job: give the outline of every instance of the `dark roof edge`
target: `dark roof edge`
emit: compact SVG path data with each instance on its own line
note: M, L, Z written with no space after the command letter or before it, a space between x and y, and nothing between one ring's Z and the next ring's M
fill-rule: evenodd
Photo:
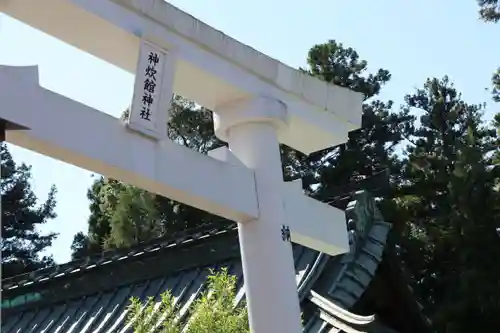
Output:
M214 223L208 225L179 232L177 232L172 235L165 236L146 242L142 242L129 248L113 250L71 261L67 263L61 264L7 278L2 280L2 292L6 292L19 288L28 287L33 287L33 285L43 283L47 281L84 273L95 269L99 269L117 263L133 262L144 258L161 250L177 248L200 241L208 237L226 233L236 230L236 225L226 225L219 223Z

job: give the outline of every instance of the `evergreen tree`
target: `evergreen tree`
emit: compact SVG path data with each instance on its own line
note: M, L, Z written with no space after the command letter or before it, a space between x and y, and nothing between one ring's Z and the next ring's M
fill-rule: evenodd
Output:
M105 248L112 248L129 247L138 243L143 240L148 240L159 236L164 233L161 228L162 226L159 220L159 215L154 203L154 195L144 190L131 186L125 186L123 190L119 193L119 199L111 217L111 228L110 235L104 244Z
M497 137L496 146L497 148L493 158L494 167L497 169L495 171L500 178L500 113L497 113L495 117L494 118L493 125L497 132Z
M56 217L54 210L56 203L55 197L56 188L52 187L45 202L37 206L37 199L29 183L31 177L30 168L24 164L16 165L5 143L0 143L1 162L2 236L1 242L2 248L2 279L15 275L43 268L54 263L52 257L41 255L43 251L52 245L52 241L57 237L56 233L43 234L38 230L39 226Z
M406 97L405 115L410 109L421 114L419 126L413 131L406 150L406 157L402 173L405 181L399 188L399 209L404 208L408 222L402 249L402 257L413 273L413 281L417 291L422 296L426 310L439 332L491 332L500 327L498 316L500 308L499 272L491 261L500 256L500 239L497 234L500 196L494 189L498 177L493 170L492 153L495 149L495 130L484 125L480 106L466 104L446 77L441 80L429 79L421 89Z
M97 253L102 252L111 232L111 218L117 204L115 199L117 194L124 186L121 182L106 179L102 176L95 179L91 187L87 192L87 197L90 203L89 207L90 213L88 224L88 229L87 234L80 232L75 235L71 247L73 260L74 259Z
M348 141L344 144L312 154L307 158L307 174L311 177L307 185L318 185L317 195L321 197L329 197L332 189L349 183L363 177L371 176L383 169L388 168L395 162L394 155L394 149L403 139L403 130L412 124L413 118L407 115L402 115L391 112L392 101L385 102L375 99L381 89L390 79L390 73L384 69L378 69L375 74L367 74L367 61L361 60L356 51L351 48L346 48L341 44L332 40L327 43L314 46L309 52L307 72L327 82L351 89L364 94L365 102L363 106L362 125L360 129L350 132Z
M477 0L480 9L479 13L482 20L486 22L490 22L497 23L500 19L500 2L497 0ZM500 68L498 68L492 77L493 88L492 91L493 96L493 100L500 103Z
M392 101L382 101L376 98L383 87L391 78L389 71L384 69L379 69L369 74L367 61L361 59L356 51L332 40L324 44L316 45L309 51L307 73L330 83L336 84L363 93L365 97L365 101L363 105L362 124L360 129L350 132L346 143L314 153L307 157L302 157L302 174L306 188L311 192L312 196L320 200L329 202L337 196L340 190L347 185L378 174L383 172L389 175L390 186L382 192L384 199L379 204L387 220L395 223L398 228L405 223L405 219L398 215L394 199L394 188L403 181L400 171L402 167L401 162L396 153L396 149L404 140L413 127L414 117L407 112L396 113L392 111Z
M481 18L486 21L489 22L498 22L500 19L500 4L498 0L477 0L477 2L480 8L479 13Z
M500 102L500 68L493 74L492 79L493 87L492 92L493 96L493 100L497 102Z

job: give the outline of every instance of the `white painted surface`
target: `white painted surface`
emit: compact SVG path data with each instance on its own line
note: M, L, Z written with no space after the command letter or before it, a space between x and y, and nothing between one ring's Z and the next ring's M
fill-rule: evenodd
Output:
M339 209L311 198L304 194L302 187L302 180L290 182L282 182L282 192L281 192L286 224L290 227L292 241L315 250L334 256L345 253L349 251L348 236L346 227L345 212ZM232 151L225 147L221 147L214 150L209 151L208 155L219 160L235 165L242 165L242 161L237 158Z
M337 208L311 198L303 193L302 186L298 187L296 184L284 183L282 192L283 198L285 219L290 228L292 241L305 246L333 256L345 253L349 251L348 236L346 225L346 221L345 212Z
M254 98L216 108L216 132L225 133L231 152L248 167L254 169L259 209L259 220L238 224L240 246L241 250L247 303L251 331L257 333L277 332L298 333L302 332L299 303L295 278L295 270L291 242L282 240L282 227L287 224L283 203L283 179L279 146L276 133L277 127L286 126L287 113L286 106L277 100L266 98Z
M168 117L173 91L173 78L175 62L175 55L157 47L153 44L142 39L140 46L139 55L136 72L133 96L129 116L126 122L130 128L143 134L154 138L165 139L167 136L167 125Z
M128 183L235 221L246 221L254 219L258 216L258 210L255 192L253 171L241 166L222 162L193 151L167 140L161 141L153 140L128 130L120 120L77 102L40 87L38 83L38 72L36 67L21 67L0 66L0 117L30 129L21 131L7 131L6 141L14 144L112 178L121 180Z
M177 93L215 111L214 122L216 135L229 143L230 150L220 149L211 153L212 158L196 153L167 140L155 140L128 130L116 119L83 105L39 87L36 68L16 69L0 66L0 84L1 118L31 129L26 131L9 132L6 140L15 144L148 190L238 222L243 267L251 330L256 333L280 332L297 333L302 332L292 249L289 239L282 239L284 230L291 229L291 238L305 245L333 255L348 251L344 218L342 212L304 196L295 184L283 184L279 146L280 141L306 154L345 142L349 131L360 127L362 95L324 82L295 70L230 38L161 0L47 0L43 1L17 0L0 0L1 11L36 28L137 75L136 87L129 127L156 138L163 138L161 125L166 119L166 113L161 110L164 94ZM162 69L165 80L152 125L143 123L138 105L141 70L148 47L168 50ZM140 40L149 40L153 46L140 48Z
M308 154L346 141L348 131L358 128L361 123L361 107L362 95L337 86L331 85L291 68L221 33L162 0L102 0L98 1L78 0L2 0L0 4L0 11L126 70L135 74L140 38L148 39L162 48L175 51L180 59L175 63L173 91L214 111L216 106L236 99L264 94L285 102L288 109L289 127L287 131L278 133L279 141Z

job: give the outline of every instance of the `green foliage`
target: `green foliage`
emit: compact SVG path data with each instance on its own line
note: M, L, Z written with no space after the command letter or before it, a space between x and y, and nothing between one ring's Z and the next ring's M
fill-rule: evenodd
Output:
M144 305L138 298L132 298L129 308L128 322L136 333L156 332L167 333L204 333L208 332L229 333L250 333L247 313L245 306L235 306L236 288L236 277L228 274L227 269L223 269L219 272L211 271L207 283L207 289L200 298L196 300L189 311L189 319L185 321L179 317L179 309L172 294L168 291L161 295L161 300L157 303L153 297L148 298Z
M111 236L106 240L105 247L109 248L114 247L129 247L136 244L145 239L151 239L159 236L162 232L160 223L158 223L158 216L154 201L154 195L143 190L132 186L125 186L119 195L119 199L111 216Z
M467 332L473 330L477 332L488 332L498 327L500 289L494 287L500 279L499 271L491 263L490 259L500 257L500 240L496 232L498 218L500 198L494 187L499 177L494 173L492 154L497 148L495 130L484 125L480 106L466 104L447 77L440 79L430 79L413 94L406 96L406 104L403 111L411 110L420 114L420 125L413 130L405 151L405 166L401 173L406 182L399 187L399 209L404 211L406 218L406 231L403 235L402 257L413 273L413 285L424 301L424 307L439 332ZM482 328L478 331L477 322Z
M477 0L477 2L479 6L480 7L479 12L481 19L482 19L487 22L498 22L500 19L500 4L498 0Z
M413 126L414 117L407 113L397 113L392 110L393 106L392 101L382 101L376 98L383 87L392 77L387 69L378 69L373 73L369 73L367 61L361 59L355 50L344 47L341 43L331 40L324 44L316 45L309 50L307 72L325 81L332 83L363 93L365 97L365 102L363 106L362 125L360 129L350 132L347 143L315 153L303 158L301 175L304 179L304 183L314 197L324 201L328 201L337 195L338 189L348 184L374 175L385 169L389 171L391 182L384 201L379 203L387 220L396 222L400 220L395 214L392 189L399 183L403 181L400 176L401 162L396 152Z
M350 182L360 176L369 176L379 169L387 166L387 161L393 148L400 140L401 135L396 133L402 129L401 125L405 120L390 111L393 102L384 102L376 100L375 96L380 92L381 87L389 81L391 76L387 70L378 69L376 74L367 74L367 62L360 59L358 53L351 48L344 48L342 44L330 40L328 43L314 46L309 52L308 63L310 74L326 81L363 93L366 100L371 99L363 106L362 129L350 133L348 142L339 146L313 154L309 158L309 165L317 175L316 181L320 186L319 192L326 195L331 184L337 186Z
M358 53L352 47L345 48L342 43L338 43L334 40L329 40L327 43L315 45L310 49L307 61L309 67L305 71L327 82L354 90L363 93L368 98L378 95L383 85L389 81L391 76L387 70L383 69L379 69L376 74L365 74L367 70L367 60L360 60Z
M500 170L498 170L500 167L500 113L497 113L494 118L493 122L493 126L496 130L497 134L496 146L497 148L495 153L494 154L493 158L493 162L497 170L496 172L500 173Z
M363 93L366 101L363 109L362 128L350 133L348 142L344 144L317 152L306 156L287 147L282 147L285 178L290 179L299 177L303 178L304 187L321 199L332 198L334 189L352 182L374 174L383 169L391 166L394 159L394 150L403 137L401 133L412 119L407 116L401 116L391 111L392 101L383 102L375 99L380 90L390 79L390 73L384 69L379 69L373 74L368 72L367 61L361 60L357 52L351 48L347 48L332 39L326 43L313 46L308 55L308 67L302 70L327 82L336 84Z
M397 115L391 111L392 103L375 100L377 94L390 77L387 71L379 70L374 74L366 74L366 61L361 61L353 49L344 49L339 43L331 42L311 48L309 59L310 74L335 83L364 93L366 97L361 129L351 132L347 143L312 155L303 159L302 169L305 175L309 175L308 183L319 186L311 193L321 199L330 198L338 186L372 174L385 167L390 171L390 188L380 203L385 218L395 224L395 231L402 236L398 240L401 258L410 268L415 289L425 305L425 311L432 320L437 331L448 332L477 331L477 323L481 322L485 332L499 325L496 314L499 310L500 289L495 288L500 277L488 258L497 258L500 254L500 240L497 234L500 198L498 194L499 172L498 166L500 141L493 128L483 123L481 107L465 103L448 79L429 79L422 89L406 97L406 104ZM422 115L417 123L416 114Z
M37 206L37 199L30 185L31 174L30 167L24 164L16 165L5 143L0 143L1 163L1 185L2 207L2 269L1 273L3 278L43 268L54 263L52 257L40 255L44 250L51 246L53 240L57 237L57 233L42 234L37 230L39 226L56 217L54 210L56 203L56 188L52 187L45 202Z
M493 74L492 79L493 87L492 92L493 96L493 100L497 102L500 102L500 68Z
M87 193L87 197L90 203L89 207L90 213L88 224L88 230L87 235L81 232L76 234L71 247L73 259L100 252L105 249L106 244L112 244L109 240L111 231L111 220L118 203L118 195L126 186L120 182L110 179L106 179L103 177L97 177Z

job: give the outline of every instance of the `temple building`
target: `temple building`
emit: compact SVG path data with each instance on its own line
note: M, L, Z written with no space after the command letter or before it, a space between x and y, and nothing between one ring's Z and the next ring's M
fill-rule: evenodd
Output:
M1 333L26 332L133 332L127 324L127 307L132 296L143 298L150 296L157 297L166 290L171 291L179 306L181 319L187 319L190 306L204 290L209 268L227 267L229 272L238 278L237 302L244 301L243 280L236 226L216 224L169 236L122 251L109 252L7 279L2 281L2 310ZM430 331L428 320L424 317L399 263L394 248L389 241L391 225L385 221L377 208L375 199L366 191L357 191L348 197L344 205L350 237L351 251L347 254L334 257L294 244L297 287L303 314L304 333L358 333L362 332L385 333L424 333Z

